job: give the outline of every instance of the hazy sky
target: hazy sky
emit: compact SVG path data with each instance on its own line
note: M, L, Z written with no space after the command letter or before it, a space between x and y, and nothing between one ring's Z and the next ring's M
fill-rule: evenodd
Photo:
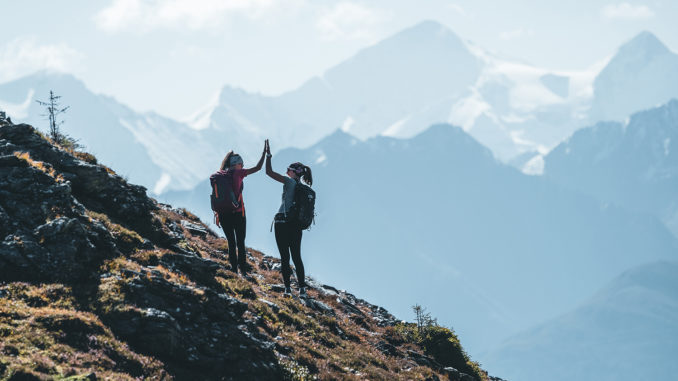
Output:
M72 0L64 2L25 0L20 1L0 0L0 82L5 82L44 68L71 72L84 81L91 90L110 95L139 111L153 111L182 120L203 107L227 84L266 94L277 94L295 88L311 76L318 75L361 49L422 20L432 19L448 26L462 38L492 51L552 69L583 69L613 54L618 46L642 30L653 31L671 50L678 50L678 0L633 1L595 0L580 1L540 0L485 1L481 0L376 0L372 1L298 0Z

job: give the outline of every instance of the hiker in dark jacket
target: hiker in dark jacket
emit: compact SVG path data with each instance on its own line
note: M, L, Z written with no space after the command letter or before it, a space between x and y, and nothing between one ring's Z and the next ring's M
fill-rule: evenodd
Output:
M297 162L290 165L287 169L286 177L272 170L270 147L266 139L266 175L283 184L282 203L274 219L275 227L275 236L280 255L282 262L282 272L285 288L285 293L291 296L290 276L291 278L290 258L290 254L295 266L300 296L305 297L306 295L305 273L300 251L302 235L302 229L297 225L288 221L286 215L293 203L296 185L302 180L311 187L312 183L312 173L309 167Z
M243 187L243 178L257 172L262 168L266 146L259 161L255 167L247 169L243 169L243 161L240 155L230 151L222 161L219 171L212 175L210 179L213 187L213 192L215 192L215 186L212 180L218 176L232 176L231 183L234 196L236 200L231 208L214 211L216 224L222 228L227 239L228 243L229 260L231 265L231 270L237 273L239 267L241 275L246 276L248 269L246 261L246 250L245 246L246 226L246 218L244 202L242 193Z

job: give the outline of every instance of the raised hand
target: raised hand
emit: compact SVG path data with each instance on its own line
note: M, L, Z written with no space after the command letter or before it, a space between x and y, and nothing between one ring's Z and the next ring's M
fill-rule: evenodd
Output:
M279 182L284 183L286 179L285 176L279 174L272 169L271 158L272 156L270 152L270 144L267 138L266 140L266 147L267 151L266 160L266 174L270 177Z
M265 141L264 149L263 149L261 157L259 161L254 167L247 169L246 170L247 175L250 175L255 173L261 170L265 160L267 149L267 144ZM234 208L239 206L234 204Z

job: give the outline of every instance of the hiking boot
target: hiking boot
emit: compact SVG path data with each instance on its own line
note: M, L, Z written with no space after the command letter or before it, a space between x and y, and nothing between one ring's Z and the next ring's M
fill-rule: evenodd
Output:
M299 290L299 295L300 297L304 297L304 298L308 296L306 291L306 287L300 287Z
M253 268L250 264L246 262L246 263L238 265L241 271L245 272L244 273L250 272L254 269Z
M285 287L284 296L289 297L293 296L292 295L292 291L290 287Z

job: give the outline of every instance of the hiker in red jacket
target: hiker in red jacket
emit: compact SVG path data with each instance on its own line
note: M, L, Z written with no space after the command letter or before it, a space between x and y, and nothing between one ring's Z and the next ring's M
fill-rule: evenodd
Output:
M246 217L243 197L242 193L244 177L257 172L262 168L266 151L266 145L263 153L256 166L248 169L243 169L243 161L240 155L230 151L223 160L219 170L210 177L210 181L212 189L211 202L216 224L222 228L228 242L229 259L232 271L237 273L239 267L241 275L246 276L248 271L246 260L245 238L246 234Z

